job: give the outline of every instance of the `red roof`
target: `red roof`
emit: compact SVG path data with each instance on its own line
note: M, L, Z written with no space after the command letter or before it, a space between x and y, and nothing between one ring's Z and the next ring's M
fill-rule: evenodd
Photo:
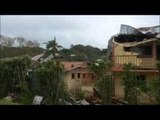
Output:
M64 66L66 71L68 71L72 70L76 68L84 68L88 67L87 62L62 62L62 63Z

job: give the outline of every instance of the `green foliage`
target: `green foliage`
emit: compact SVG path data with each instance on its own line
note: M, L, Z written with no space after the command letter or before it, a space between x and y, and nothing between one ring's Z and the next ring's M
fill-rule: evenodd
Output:
M112 65L111 62L107 61L107 62L101 59L99 59L97 60L91 64L90 68L92 72L93 71L96 75L97 76L97 80L99 80L105 73L106 75L106 72L110 71Z
M0 100L0 105L20 105L22 104L12 102L10 101L4 100Z
M32 96L31 92L28 87L27 82L28 81L24 81L22 82L16 86L17 92L16 91L17 99L14 101L25 105L29 105L32 104L33 100L33 94Z
M38 94L39 94L43 96L45 100L43 104L58 104L58 98L62 98L60 99L64 100L68 99L68 94L66 88L66 86L64 82L64 73L65 75L64 67L59 61L55 61L51 60L51 61L44 62L40 64L37 67L33 72L35 73L36 77L36 81L38 82L37 89Z
M90 45L85 46L78 44L80 45L70 45L72 46L68 49L63 49L59 51L60 53L64 58L64 60L71 61L89 61L93 62L95 60L99 58L101 58L105 56L106 56L107 50L107 49L100 50L100 49L95 47L89 46ZM73 57L69 55L74 55L72 54L76 55Z
M159 60L156 64L157 66L158 72L159 70L158 76L157 76L152 80L150 81L149 85L151 96L152 96L156 99L159 104L160 104L160 62Z
M81 100L85 98L84 92L80 91L75 94L75 97L77 100Z
M150 89L151 95L152 96L156 99L159 104L160 104L160 77L158 77L154 78L151 82L150 80L150 87L149 85Z
M99 59L95 61L90 67L91 71L92 71L96 74L97 80L96 84L95 85L95 86L99 91L101 95L102 101L103 99L103 104L109 104L111 103L112 91L112 79L111 75L106 75L106 73L111 71L111 69L112 65L110 61L106 61L102 59Z
M134 70L134 66L130 63L128 64L124 64L124 71L123 75L124 73L124 78L122 83L124 86L124 98L126 102L127 100L128 104L134 104L132 105L138 104L139 100L138 102L138 97L140 94L140 92L137 88L137 80L136 75Z
M157 61L156 65L159 72L160 72L160 61Z
M17 95L17 99L15 99L16 104L17 103L20 103L26 105L31 105L33 101L34 96L33 96L31 92L23 88L21 89L23 89L23 93L18 93Z
M141 79L137 79L137 85L136 85L140 90L142 92L146 94L149 94L150 89L149 88L148 83L145 82L147 81L142 81Z
M98 90L100 93L101 97L103 101L103 104L110 104L111 103L112 93L112 76L110 75L103 75L99 81L97 81L95 86Z
M28 56L22 56L20 57L16 57L8 59L1 59L0 62L0 86L1 84L0 91L0 97L4 97L5 96L9 93L15 93L19 91L21 92L23 91L22 89L18 90L17 87L17 86L23 84L21 83L26 81L25 77L26 78L27 71L30 66L31 60Z

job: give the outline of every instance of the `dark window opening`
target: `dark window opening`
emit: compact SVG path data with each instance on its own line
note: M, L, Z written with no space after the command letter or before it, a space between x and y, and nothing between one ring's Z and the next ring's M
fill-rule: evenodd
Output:
M140 47L141 51L143 55L152 55L152 46L142 46L144 47Z
M131 47L124 47L124 51L129 52L131 52Z
M92 72L92 81L94 78L94 74Z
M157 46L157 52L156 50L157 55L157 59L160 60L160 45Z
M76 74L72 73L72 79L75 79L75 75Z
M92 63L87 63L88 66L92 65L90 64Z
M71 67L74 67L74 65L71 65Z
M79 72L77 78L78 76L78 80L80 78L80 74Z
M83 72L83 78L87 77L86 76L85 72L84 74Z
M137 85L144 85L146 82L146 76L144 75L137 75Z
M132 52L139 53L139 55L145 56L146 55L152 55L152 46L140 46L138 47L124 47L124 51L128 52Z

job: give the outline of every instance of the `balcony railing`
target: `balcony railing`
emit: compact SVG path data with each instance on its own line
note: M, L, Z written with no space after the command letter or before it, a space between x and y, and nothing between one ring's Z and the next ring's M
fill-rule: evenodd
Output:
M141 68L155 68L156 66L154 58L151 57L153 56L145 56L141 57L143 56L133 55L116 55L118 56L114 56L114 65L117 66L122 66L124 64L132 63L134 65Z

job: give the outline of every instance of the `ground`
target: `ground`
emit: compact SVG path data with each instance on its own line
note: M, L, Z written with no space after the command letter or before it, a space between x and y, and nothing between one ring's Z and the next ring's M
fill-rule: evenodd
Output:
M0 105L20 105L20 104L12 102L5 100L0 100Z
M85 93L85 96L88 96L93 94L93 85L85 85L81 86L82 91Z

